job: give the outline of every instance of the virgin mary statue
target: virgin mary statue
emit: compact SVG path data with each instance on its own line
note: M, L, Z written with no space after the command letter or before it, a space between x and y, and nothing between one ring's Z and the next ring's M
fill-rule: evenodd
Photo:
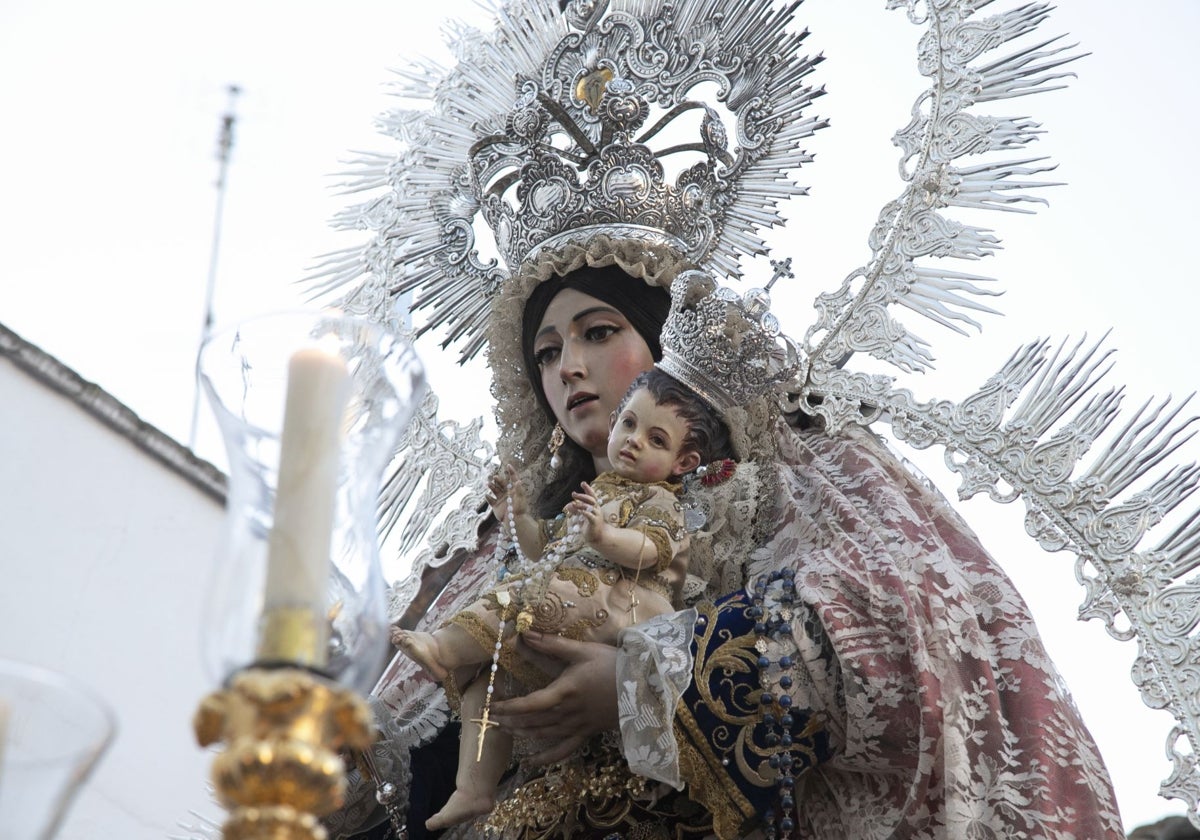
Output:
M381 738L359 761L351 801L328 822L340 837L436 837L425 824L454 788L457 740L497 724L515 740L514 758L496 798L440 836L547 838L1122 838L1121 823L1106 768L1014 585L945 498L891 451L877 429L919 448L942 446L967 495L1025 500L1027 529L1045 548L1073 550L1088 565L1086 614L1131 620L1143 646L1136 678L1148 698L1176 712L1182 737L1197 741L1183 673L1198 659L1185 629L1141 620L1189 591L1182 579L1199 563L1197 518L1148 549L1143 539L1197 481L1193 470L1144 481L1180 434L1167 404L1115 425L1115 399L1098 391L1098 348L1036 342L1022 348L966 400L919 402L890 375L857 368L860 358L915 373L933 364L928 344L895 314L901 309L948 327L973 322L984 279L959 268L998 247L990 232L952 218L961 209L1014 208L1030 201L1046 164L1023 155L1037 124L990 113L993 104L1054 86L1077 54L1035 33L1048 11L1040 4L997 10L973 0L891 2L924 29L917 65L930 82L897 135L903 182L869 234L871 259L822 296L801 340L780 336L767 291L788 286L796 258L769 260L763 230L782 224L781 203L804 192L792 179L809 157L800 145L825 122L809 113L819 89L794 4L761 0L510 0L496 5L492 32L458 31L455 67L404 70L405 93L427 107L388 114L384 124L401 151L364 162L362 187L377 190L343 220L374 235L319 279L344 310L438 334L466 360L486 352L497 437L494 450L473 427L439 422L432 396L408 432L385 494L386 520L413 570L392 592L396 627L432 631L507 576L525 574L508 530L483 499L497 464L511 465L541 518L553 523L583 483L606 469L610 417L635 375L659 363L693 372L730 428L737 457L685 476L679 502L688 531L685 570L670 591L674 611L627 627L616 647L588 642L549 615L565 604L540 601L512 659L492 661L497 684L540 668L529 694L491 703L487 720L457 720L444 687L402 655L386 666L372 695ZM1117 435L1083 471L1075 463L1112 425ZM740 389L764 369L790 372L768 388ZM1188 769L1170 792L1196 803ZM603 580L599 568L576 577L581 594ZM767 355L744 353L751 336L769 337ZM791 346L800 349L793 366L776 365Z

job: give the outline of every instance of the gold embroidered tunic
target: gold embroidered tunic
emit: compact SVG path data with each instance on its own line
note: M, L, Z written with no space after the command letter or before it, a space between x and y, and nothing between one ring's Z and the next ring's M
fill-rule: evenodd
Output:
M500 617L506 622L499 663L529 689L544 685L556 670L553 663L516 644L513 638L517 612L524 609L533 615L532 630L578 639L616 645L618 633L635 622L677 609L673 602L686 575L687 534L678 497L679 485L666 482L639 483L605 471L591 483L604 519L612 526L640 531L657 552L654 563L638 571L615 564L568 529L568 517L564 515L542 523L547 542L542 552L561 551L562 559L537 592L525 574L514 575L449 620L471 634L485 650L491 651L500 634Z

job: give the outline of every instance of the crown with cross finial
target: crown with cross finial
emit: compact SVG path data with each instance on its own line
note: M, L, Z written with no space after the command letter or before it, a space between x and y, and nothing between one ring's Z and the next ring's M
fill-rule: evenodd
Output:
M778 321L770 312L769 288L780 277L791 273L788 264L778 263L774 277L765 289L751 289L740 295L728 288L718 286L708 274L700 271L683 272L673 283L671 309L661 334L663 358L656 366L689 387L722 413L786 386L801 369L801 354L794 341L780 332Z

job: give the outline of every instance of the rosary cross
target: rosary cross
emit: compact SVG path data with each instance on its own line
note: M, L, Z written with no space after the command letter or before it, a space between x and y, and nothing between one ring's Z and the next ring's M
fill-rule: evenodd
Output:
M490 728L496 728L498 724L490 720L490 708L485 707L481 718L470 719L470 722L478 724L480 728L477 741L477 754L476 759L477 763L481 761L484 743L487 732Z

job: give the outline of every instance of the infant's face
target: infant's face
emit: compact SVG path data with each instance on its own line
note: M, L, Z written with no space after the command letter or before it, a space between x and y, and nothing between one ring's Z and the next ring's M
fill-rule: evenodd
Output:
M683 439L688 431L688 424L680 418L672 407L658 405L648 390L641 388L632 395L616 417L609 436L607 454L613 471L625 478L642 483L664 481L688 471L690 462L696 459L682 452Z

